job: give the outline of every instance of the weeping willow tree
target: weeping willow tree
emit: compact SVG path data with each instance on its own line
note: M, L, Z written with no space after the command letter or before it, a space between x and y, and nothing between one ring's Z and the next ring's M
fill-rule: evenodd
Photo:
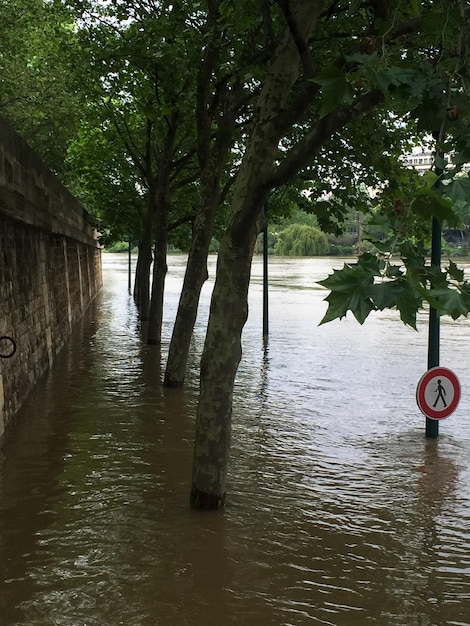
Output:
M285 256L321 256L327 254L329 250L329 243L327 237L320 229L304 224L292 224L279 233L279 238L275 246L274 251L276 255Z

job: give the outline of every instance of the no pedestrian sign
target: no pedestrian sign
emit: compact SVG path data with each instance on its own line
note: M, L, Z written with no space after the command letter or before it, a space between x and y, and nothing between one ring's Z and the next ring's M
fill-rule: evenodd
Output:
M421 378L417 386L416 395L418 405L423 414L428 418L438 420L446 418L454 411L458 404L460 399L460 384L458 378L451 370L441 367L435 367L428 370Z

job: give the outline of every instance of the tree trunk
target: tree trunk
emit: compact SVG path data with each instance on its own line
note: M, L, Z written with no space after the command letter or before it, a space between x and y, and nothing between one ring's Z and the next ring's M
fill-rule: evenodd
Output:
M153 209L151 199L147 199L147 207L143 225L142 237L139 243L139 250L135 276L134 291L134 300L139 312L139 316L142 321L146 321L149 319L150 299L150 269L152 261L152 213ZM152 190L149 190L148 194L152 194Z
M218 207L219 194L217 181L215 187L207 188L202 201L203 206L196 217L190 251L176 317L171 339L164 381L164 385L168 387L181 387L184 383L192 335L196 320L201 290L208 276L207 267L207 260L216 212Z
M156 186L157 194L155 200L155 244L153 278L148 331L147 341L148 345L161 345L163 315L164 287L167 268L168 226L171 203L171 191L170 187L172 159L174 154L176 133L177 129L178 112L174 111L168 119L167 130L161 155Z
M237 176L234 190L230 220L219 251L216 280L212 296L209 321L201 363L199 400L196 417L196 427L190 504L195 508L217 509L224 505L225 499L230 441L232 402L234 381L241 355L241 336L248 312L248 294L252 257L257 236L264 224L264 204L272 187L270 182L279 154L278 150L279 142L285 131L288 117L284 113L287 109L292 88L299 77L301 64L300 52L319 17L323 2L300 1L295 4L297 13L295 19L295 38L288 27L279 43L256 104L251 136ZM308 60L301 58L304 70L311 71Z
M217 509L223 506L225 501L228 459L230 443L233 385L236 373L241 357L241 334L248 315L247 299L252 257L258 230L253 226L246 234L244 242L237 242L228 235L224 238L218 257L217 276L212 299L209 322L201 364L201 387L197 412L192 481L190 501L192 507L203 509Z
M206 32L207 43L197 77L196 121L197 131L197 152L200 169L201 194L198 212L194 225L191 246L182 290L170 345L164 381L164 385L170 387L181 387L184 383L193 330L196 321L201 289L208 276L207 267L207 259L216 215L221 199L220 184L233 140L243 94L243 86L238 80L229 87L221 80L215 95L213 91L213 78L218 69L218 61L220 56L219 19L220 2L210 1L208 5Z
M161 199L158 203L157 220L155 239L154 261L152 287L147 341L148 345L161 345L163 317L164 285L167 272L167 258L168 230L168 218L169 208L168 204L165 200Z

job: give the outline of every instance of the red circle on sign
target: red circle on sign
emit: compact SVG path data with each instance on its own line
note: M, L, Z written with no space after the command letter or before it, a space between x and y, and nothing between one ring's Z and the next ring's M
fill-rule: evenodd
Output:
M437 420L446 418L454 411L458 404L460 399L460 384L456 375L449 369L441 367L434 367L427 371L420 380L417 387L416 396L418 405L423 414L429 418ZM452 386L453 392L453 397L450 403L441 410L437 410L429 404L426 398L426 390L431 381L437 377L445 379Z

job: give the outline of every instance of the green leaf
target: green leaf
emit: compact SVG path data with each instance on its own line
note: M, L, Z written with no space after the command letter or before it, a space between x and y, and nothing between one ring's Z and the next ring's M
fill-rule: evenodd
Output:
M416 317L418 312L422 305L422 298L414 287L407 281L407 288L400 293L397 298L396 306L399 311L402 322L416 330Z
M325 299L329 304L328 310L319 324L323 324L337 318L342 319L349 309L361 325L375 306L371 299L371 288L374 282L374 275L379 274L379 265L378 260L373 254L363 254L355 265L345 264L341 270L335 270L329 277L318 283L332 291Z
M425 252L422 247L418 244L412 244L409 240L405 240L400 246L400 255L405 264L407 271L421 270L424 268L425 260Z
M364 295L360 293L356 293L351 299L349 307L358 322L362 325L372 310L375 310L375 306L369 297L364 297Z
M376 255L369 253L363 253L358 257L357 262L357 267L366 272L371 276L375 275L379 275L382 264L383 266L383 261L379 259Z
M403 271L402 267L395 265L388 265L386 269L386 277L391 278L399 278L403 276Z
M391 239L389 239L382 241L366 235L363 238L371 242L378 251L384 253L389 253L392 248L395 241L395 237Z
M441 154L437 154L435 157L435 167L439 170L445 170L448 164L448 160L440 155Z
M464 165L470 162L470 150L468 147L464 147L464 149L454 153L451 158L452 162L456 165Z
M398 297L403 293L403 286L402 281L396 280L391 281L384 281L374 284L372 290L372 299L377 309L382 310L386 308L392 308L396 307Z
M413 280L406 276L402 275L397 279L374 284L372 291L373 296L372 299L375 306L379 310L396 308L399 311L401 320L412 328L416 329L416 318L418 310L421 308L423 299L419 292L416 288Z
M425 272L424 274L425 280L429 282L434 289L441 288L446 289L448 284L447 279L447 272L434 265L430 265L425 268Z
M324 316L320 322L320 326L321 325L334 320L335 319L341 319L346 316L348 310L348 306L341 294L337 293L330 293L328 297L324 300L328 302L328 307L327 311Z
M458 268L456 264L452 261L449 261L449 266L447 270L451 278L459 282L463 282L464 278L464 270L460 268Z
M389 83L389 90L391 86L396 89L404 87L408 94L413 97L422 94L426 86L426 77L416 69L411 67L395 66L390 66L385 73Z
M389 77L385 71L381 70L376 71L371 68L367 68L366 73L369 80L384 93L387 93L391 82Z
M435 216L441 224L445 221L451 226L456 226L460 223L460 219L457 214L453 211L453 203L446 198L440 196L430 189L423 188L417 192L410 206L414 212L424 218L430 219Z
M351 83L347 80L346 75L341 72L338 68L331 66L323 71L314 81L320 85L322 90L322 99L320 113L320 118L325 116L339 106L343 104L352 104L354 97L354 89Z
M443 188L443 192L446 196L454 201L462 200L467 202L470 201L470 178L466 177L457 178Z
M444 289L437 290L431 289L430 293L438 298L439 309L443 312L451 316L455 320L461 316L467 317L468 311L468 303L465 298L458 290L450 288Z
M333 273L323 280L317 283L327 288L334 292L342 291L347 292L350 288L349 280L354 280L356 273L356 268L348 264L345 264L341 270L334 270Z
M411 15L416 16L420 15L420 0L410 0L408 1L409 7L409 11Z
M428 170L422 175L421 179L424 183L423 187L426 189L430 189L435 186L436 182L439 180L439 176L433 171L432 170Z

